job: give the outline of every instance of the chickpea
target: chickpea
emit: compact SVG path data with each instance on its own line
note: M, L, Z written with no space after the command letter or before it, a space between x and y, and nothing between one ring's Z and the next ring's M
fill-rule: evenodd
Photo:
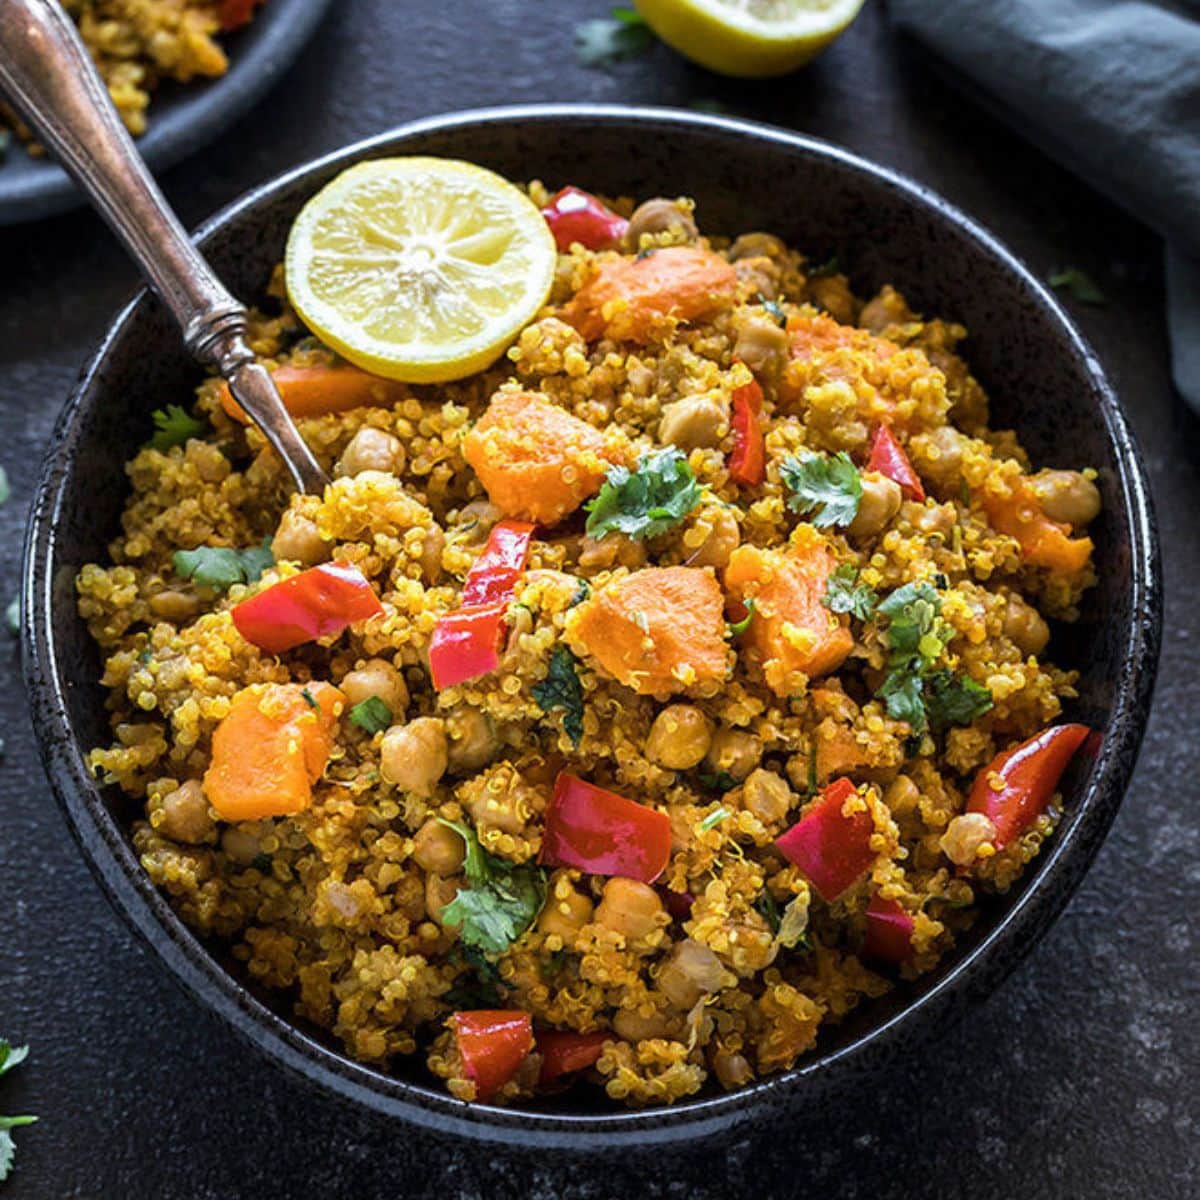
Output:
M918 459L921 473L945 492L954 487L961 477L962 463L966 438L955 429L947 425L914 439L914 453Z
M785 259L789 253L782 239L768 233L760 232L751 232L740 235L732 244L728 252L729 261L735 261L751 257L764 256L773 259Z
M710 526L708 535L687 561L687 565L697 567L711 566L719 570L724 569L734 551L740 543L740 528L735 514L729 508L704 509L703 518Z
M678 229L683 233L688 241L694 241L698 236L698 229L690 208L680 201L657 197L643 202L633 211L626 233L627 244L632 251L638 249L643 234L655 235Z
M415 835L412 856L419 866L428 872L444 877L454 875L462 869L466 850L462 836L436 819L432 818L424 823Z
M579 572L584 575L592 575L615 566L622 566L634 569L645 564L647 553L644 543L619 532L610 532L598 539L586 535L582 538L577 564Z
M688 938L676 944L664 963L658 977L658 986L674 1006L685 1011L690 1010L703 995L717 991L721 984L723 969L715 953L707 946Z
M457 895L464 883L463 876L448 878L430 872L425 879L425 910L429 918L445 929L446 924L443 918L444 909Z
M420 795L429 795L445 772L448 764L448 750L444 725L441 719L422 717L403 725L394 725L384 735L381 745L381 772L384 779L402 791Z
M397 438L383 430L370 426L362 426L348 442L335 466L334 477L352 476L370 470L396 475L403 470L406 458L403 446Z
M632 1009L620 1008L613 1018L612 1024L614 1032L626 1041L633 1043L647 1040L667 1037L671 1031L671 1023L665 1014L657 1011L648 1018Z
M778 825L784 821L793 799L793 793L787 782L777 774L763 768L756 768L747 777L743 786L743 807L767 826Z
M948 536L956 523L956 512L951 504L922 505L912 501L912 508L906 511L913 526L925 535L935 535Z
M715 733L704 761L709 770L714 773L725 772L738 782L746 778L757 765L762 755L762 742L758 737L743 731L727 727L719 727Z
M391 663L381 658L373 658L361 663L344 677L339 686L350 708L374 696L387 705L394 720L402 717L409 704L409 691L402 675Z
M729 1091L744 1086L754 1078L754 1073L748 1061L743 1055L729 1052L719 1047L710 1054L710 1061L713 1071L721 1085Z
M452 773L463 774L479 769L492 759L501 746L488 716L478 709L470 706L460 706L446 715L446 728L449 736L448 765Z
M572 945L582 927L593 920L593 903L588 897L572 888L568 895L562 897L556 891L552 892L537 920L537 927L543 934L559 936L565 945Z
M276 561L296 562L303 566L314 566L329 559L330 545L321 536L314 521L297 510L289 507L282 515L271 545L272 553Z
M735 357L756 373L776 373L786 361L789 343L787 332L773 318L755 316L746 319L739 330L733 352Z
M1045 649L1050 637L1050 631L1048 625L1037 610L1014 593L1009 593L1003 625L1003 632L1024 655L1038 655Z
M201 605L199 598L186 592L174 589L166 589L149 598L148 607L155 616L177 624L182 624L197 613Z
M894 815L900 815L915 811L920 800L920 790L911 777L901 774L896 777L887 787L884 793L884 803Z
M726 407L718 398L708 395L687 396L664 407L659 426L659 439L665 444L671 444L685 451L703 447L716 447L728 431L728 416Z
M845 324L852 324L854 317L854 298L844 277L837 275L809 277L807 286L810 297L822 308L838 321Z
M780 265L767 256L756 256L739 259L733 263L735 275L744 292L754 295L758 295L767 300L775 300L779 296Z
M230 826L225 829L221 836L221 849L232 862L241 866L249 866L261 852L261 847L257 837L236 827Z
M442 554L445 543L445 537L440 527L435 524L426 529L419 561L422 575L426 583L435 584L442 575Z
M161 800L161 819L156 828L158 832L174 841L189 844L197 844L206 840L214 828L214 823L209 814L209 805L200 780L187 780Z
M890 286L885 286L880 293L864 306L859 316L858 325L876 334L882 333L888 326L903 324L914 320L914 315L901 294Z
M979 847L985 843L994 841L998 831L992 821L984 813L968 812L953 818L939 841L940 848L957 867L968 867L973 863Z
M877 472L869 471L862 474L862 493L857 514L846 530L851 536L864 539L876 536L889 524L899 511L902 499L902 490L895 481Z
M1029 482L1043 512L1049 519L1071 525L1078 528L1086 526L1097 517L1101 508L1101 497L1096 484L1080 472L1072 470L1044 470L1031 477Z
M457 528L466 535L464 539L468 544L481 544L486 541L492 528L503 516L502 511L488 500L481 499L470 502L459 511Z
M606 882L601 901L594 912L596 921L631 941L644 937L663 925L664 908L656 891L646 883L623 877L613 877Z
M713 736L713 723L700 709L692 705L679 703L666 706L655 719L648 734L645 748L646 756L657 765L670 770L687 770L699 764L708 752Z

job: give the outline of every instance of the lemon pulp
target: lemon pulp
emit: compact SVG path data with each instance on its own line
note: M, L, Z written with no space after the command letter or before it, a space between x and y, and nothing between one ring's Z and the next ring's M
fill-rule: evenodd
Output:
M428 157L378 159L353 166L329 183L303 207L290 232L285 259L286 286L293 306L311 331L350 362L376 374L408 382L435 382L465 377L492 364L546 300L555 270L556 246L541 212L525 194L495 173L466 162Z
M732 76L759 77L783 74L804 65L851 24L865 0L635 0L636 7L657 35L685 56L715 71Z

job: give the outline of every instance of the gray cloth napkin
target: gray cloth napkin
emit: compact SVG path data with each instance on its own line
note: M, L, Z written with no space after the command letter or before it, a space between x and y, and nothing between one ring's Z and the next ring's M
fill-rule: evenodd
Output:
M1200 412L1200 0L889 0L893 21L974 81L999 105L1024 135L1163 235L1167 244L1167 302L1174 382L1189 404Z

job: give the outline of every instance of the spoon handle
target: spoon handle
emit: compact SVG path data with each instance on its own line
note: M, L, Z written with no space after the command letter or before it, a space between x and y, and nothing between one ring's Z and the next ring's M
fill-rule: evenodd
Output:
M327 481L292 421L268 372L258 363L245 338L247 311L225 288L188 237L134 147L75 28L57 0L0 0L0 88L40 139L80 185L140 267L152 287L179 322L187 349L198 359L214 366L226 378L235 397L284 459L299 490L319 493Z

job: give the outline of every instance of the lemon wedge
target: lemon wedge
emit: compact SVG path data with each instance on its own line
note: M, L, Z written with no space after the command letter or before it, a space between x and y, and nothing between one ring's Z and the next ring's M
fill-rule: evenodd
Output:
M465 377L492 364L544 304L556 266L556 242L539 210L523 192L493 172L465 162L428 156L368 161L347 169L307 202L290 230L285 259L286 288L294 308L316 336L352 363L375 374L407 382L437 382Z
M721 74L744 77L764 77L784 74L803 65L834 40L853 22L865 0L635 0L636 8L659 37L688 58Z

